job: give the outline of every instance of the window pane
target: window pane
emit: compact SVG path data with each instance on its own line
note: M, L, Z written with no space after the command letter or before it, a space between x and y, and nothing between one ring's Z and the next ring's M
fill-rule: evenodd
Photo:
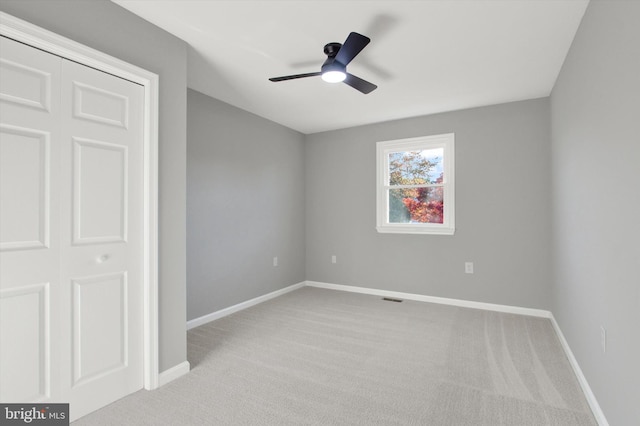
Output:
M389 189L389 223L443 223L443 187L430 187L428 188L394 189Z
M443 148L436 148L417 151L394 152L389 154L388 162L389 166L389 185L415 185L441 183L443 178L444 167L443 156Z

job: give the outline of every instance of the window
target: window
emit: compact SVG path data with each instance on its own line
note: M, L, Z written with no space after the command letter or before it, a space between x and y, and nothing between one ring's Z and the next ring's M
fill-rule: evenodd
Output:
M454 220L454 133L447 134L381 142L377 142L377 231L383 233L440 234L452 235L455 231Z

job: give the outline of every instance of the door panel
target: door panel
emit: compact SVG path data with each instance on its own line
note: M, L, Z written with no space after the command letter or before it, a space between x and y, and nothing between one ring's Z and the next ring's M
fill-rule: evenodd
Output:
M0 100L7 102L42 110L46 112L50 111L52 84L52 75L48 70L40 68L41 64L37 64L38 68L31 67L23 63L14 62L4 58L0 58L0 73L3 77L0 83Z
M129 354L128 347L128 293L126 273L118 273L73 280L74 290L73 303L74 323L73 344L74 386L86 381L96 380L105 375L127 367Z
M74 117L87 120L118 127L127 128L129 117L129 97L93 86L77 82L73 82L73 113Z
M49 283L43 283L29 286L18 286L6 289L0 290L0 323L3 349L0 358L0 369L2 369L2 379L0 383L0 392L3 396L2 401L8 403L30 401L37 402L46 400L50 395L50 355L49 351L50 329L48 310L49 306Z
M119 145L84 139L74 138L74 235L73 244L91 244L127 241L128 203L127 193L128 187L128 146Z
M36 130L0 124L0 217L0 250L15 250L45 248L49 247L49 219L50 184L49 163L50 138L48 133Z

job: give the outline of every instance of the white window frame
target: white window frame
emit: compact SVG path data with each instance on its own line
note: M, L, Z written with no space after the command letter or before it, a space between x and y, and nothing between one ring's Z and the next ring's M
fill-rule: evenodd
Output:
M377 224L376 228L379 233L427 234L444 235L453 235L455 231L455 151L454 145L455 141L454 133L443 134L404 139L377 142ZM418 151L432 149L443 148L444 155L443 195L443 223L390 223L388 217L389 189L393 187L389 185L389 154L396 152Z

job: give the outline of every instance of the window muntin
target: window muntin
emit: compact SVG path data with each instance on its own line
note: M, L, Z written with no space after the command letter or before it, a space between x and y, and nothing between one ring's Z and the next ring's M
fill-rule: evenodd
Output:
M378 170L377 197L377 228L379 232L405 233L454 234L454 177L453 173L454 159L454 134L441 135L382 142L377 143Z

